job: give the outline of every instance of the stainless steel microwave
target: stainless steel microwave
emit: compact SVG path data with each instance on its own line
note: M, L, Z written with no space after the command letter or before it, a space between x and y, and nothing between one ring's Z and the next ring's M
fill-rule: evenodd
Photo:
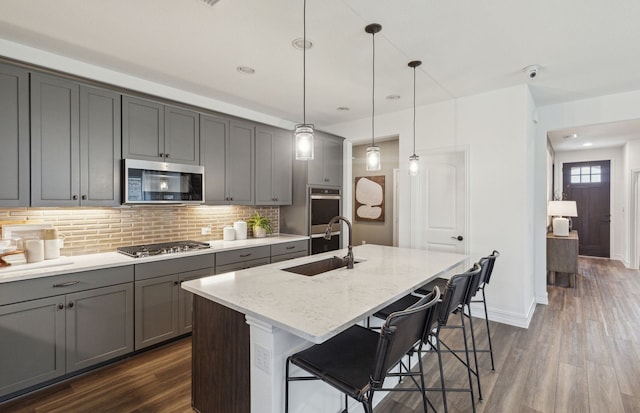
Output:
M197 165L187 165L171 163L130 159L124 159L124 204L166 204L170 203L193 204L201 204L205 201L204 196L204 167Z

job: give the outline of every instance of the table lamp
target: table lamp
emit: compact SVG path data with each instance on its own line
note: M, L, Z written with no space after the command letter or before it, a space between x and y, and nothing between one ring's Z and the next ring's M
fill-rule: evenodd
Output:
M569 236L569 219L565 217L578 217L576 201L550 201L548 205L548 216L553 216L552 224L553 226L553 236Z

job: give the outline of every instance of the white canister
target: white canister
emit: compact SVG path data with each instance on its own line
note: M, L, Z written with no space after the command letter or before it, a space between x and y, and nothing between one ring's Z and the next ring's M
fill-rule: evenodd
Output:
M60 243L57 229L53 228L53 229L43 229L44 247L44 259L55 259L60 257Z
M235 239L238 240L243 240L247 239L247 223L244 221L237 221L235 222L234 223L235 235Z
M235 236L236 232L235 228L230 226L228 226L223 228L223 240L226 241L231 241L235 240Z
M44 240L38 240L32 239L30 240L25 240L24 242L26 259L28 263L40 262L44 260Z

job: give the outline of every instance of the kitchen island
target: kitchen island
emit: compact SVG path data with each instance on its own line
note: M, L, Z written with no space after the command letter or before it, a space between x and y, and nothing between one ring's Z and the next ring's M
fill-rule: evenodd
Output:
M277 413L284 412L285 363L287 356L314 343L320 343L334 336L435 277L444 275L459 266L467 266L466 256L459 254L369 245L354 247L356 262L354 269L342 268L312 276L306 276L288 272L283 269L337 255L345 255L347 250L342 250L200 279L183 283L181 287L194 294L193 371L193 406L202 413L230 412ZM319 382L297 382L292 389L290 412L338 412L344 399L330 387Z

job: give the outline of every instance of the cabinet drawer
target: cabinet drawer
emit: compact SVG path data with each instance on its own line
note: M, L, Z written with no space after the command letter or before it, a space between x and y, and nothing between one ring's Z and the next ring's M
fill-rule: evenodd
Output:
M214 267L215 263L215 254L212 253L187 257L175 258L139 264L135 264L135 279L138 280L153 278L173 274L201 269Z
M298 241L284 243L271 245L271 256L286 254L303 251L307 253L308 247L308 240L302 240Z
M270 257L258 258L260 259L248 260L244 261L220 266L216 266L216 274L220 274L228 272L235 271L268 264L270 263Z
M274 256L271 257L271 263L274 263L288 260L296 258L304 257L308 255L306 248L304 251L300 251L291 253L278 255Z
M81 291L86 290L129 282L132 282L134 274L133 265L101 269L60 275L6 283L3 283L0 289L0 305L4 305L29 300Z
M249 260L255 260L261 258L269 258L271 254L270 247L268 246L262 246L260 247L248 248L217 253L216 254L216 266L224 266L229 264L241 262ZM266 263L269 263L268 259Z

